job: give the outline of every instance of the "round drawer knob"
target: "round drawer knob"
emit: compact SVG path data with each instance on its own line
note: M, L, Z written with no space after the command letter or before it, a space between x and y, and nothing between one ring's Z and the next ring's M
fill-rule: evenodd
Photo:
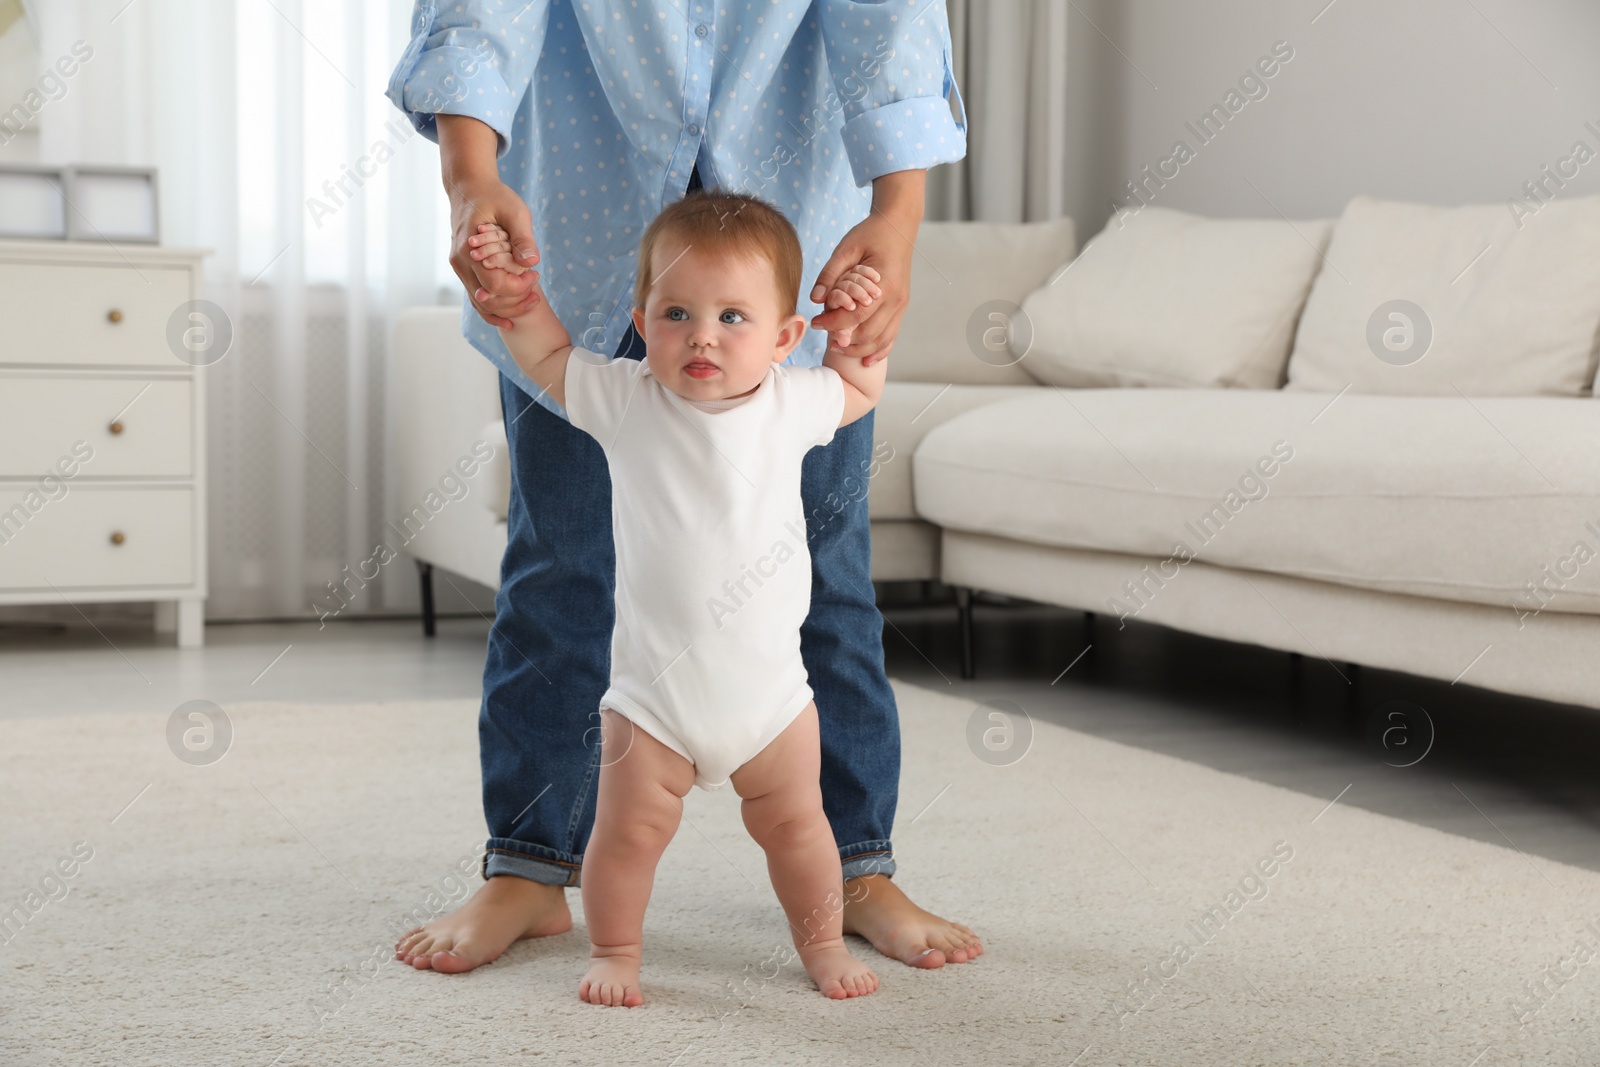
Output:
M111 435L119 435L123 433L124 429L124 425L119 419L110 423L108 428Z
M113 545L122 545L126 539L125 534L121 531L115 531L110 535L110 540Z
M119 309L111 309L107 315L107 320L114 324L122 322L123 314Z

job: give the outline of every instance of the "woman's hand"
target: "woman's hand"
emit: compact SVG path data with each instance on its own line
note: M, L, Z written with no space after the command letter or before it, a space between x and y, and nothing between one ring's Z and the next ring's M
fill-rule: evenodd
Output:
M513 329L512 318L526 314L541 299L533 271L525 269L538 261L538 249L531 229L530 212L522 198L496 177L468 178L447 183L452 215L452 250L449 263L463 285L475 310L492 326ZM478 249L480 225L492 223L505 232L512 260L524 266L501 269L487 265Z
M811 297L814 303L840 304L828 295L850 278L849 271L860 266L873 269L880 294L874 300L852 300L853 306L830 306L811 319L811 327L829 331L829 350L860 358L864 367L886 358L898 334L899 324L909 300L909 286L915 235L921 217L875 209L866 218L847 233L820 273Z

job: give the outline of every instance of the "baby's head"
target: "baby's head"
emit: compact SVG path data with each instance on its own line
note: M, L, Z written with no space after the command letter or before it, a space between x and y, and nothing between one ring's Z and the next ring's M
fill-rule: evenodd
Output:
M641 239L633 324L644 339L650 371L665 386L688 399L721 399L748 394L758 387L771 363L783 361L803 337L809 320L795 312L804 269L802 250L793 226L783 214L759 198L742 194L697 190L658 213Z

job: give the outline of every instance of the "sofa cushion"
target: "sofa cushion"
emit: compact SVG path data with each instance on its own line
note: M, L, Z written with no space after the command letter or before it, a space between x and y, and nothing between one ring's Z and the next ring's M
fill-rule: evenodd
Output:
M1600 613L1600 450L1583 446L1600 438L1600 408L1589 398L1417 398L1232 390L1050 390L977 408L930 431L913 458L913 482L919 514L941 526L1047 545L1132 553L1171 563L1150 568L1157 579L1180 580L1184 554L1212 563L1368 588L1506 607L1510 626L1514 610ZM1154 582L1146 573L1129 574L1136 588Z
M1015 308L1054 271L1074 258L1076 247L1073 219L1067 217L1035 223L922 222L912 262L910 296L886 370L890 380L980 385L1037 384L1009 350L1006 313Z
M1033 340L1023 364L1041 381L1066 386L1112 386L1277 388L1282 382L1291 339L1332 225L1328 220L1290 222L1276 219L1214 219L1149 205L1124 223L1115 218L1087 245L1075 261L1022 302ZM1012 331L1022 344L1029 329Z
M873 414L875 472L870 472L869 516L872 521L917 519L912 486L912 458L927 431L978 406L1048 388L1035 384L1019 386L933 384L917 382L888 381Z
M1358 197L1350 202L1335 228L1326 266L1316 280L1302 318L1287 371L1290 389L1420 395L1579 395L1589 391L1596 374L1595 345L1600 322L1600 195L1549 201L1534 215L1515 215L1502 203L1449 208Z

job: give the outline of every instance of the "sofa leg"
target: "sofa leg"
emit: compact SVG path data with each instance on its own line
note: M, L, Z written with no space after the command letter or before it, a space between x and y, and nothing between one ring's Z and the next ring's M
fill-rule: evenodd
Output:
M1346 663L1346 673L1349 680L1346 698L1346 724L1352 732L1359 732L1362 726L1360 712L1360 684L1361 678L1359 665L1355 663Z
M960 627L961 659L961 676L966 680L974 677L972 622L972 589L963 586L956 589L956 597Z
M433 568L432 564L418 560L417 564L419 576L424 636L432 638L436 635L436 619L432 576Z

